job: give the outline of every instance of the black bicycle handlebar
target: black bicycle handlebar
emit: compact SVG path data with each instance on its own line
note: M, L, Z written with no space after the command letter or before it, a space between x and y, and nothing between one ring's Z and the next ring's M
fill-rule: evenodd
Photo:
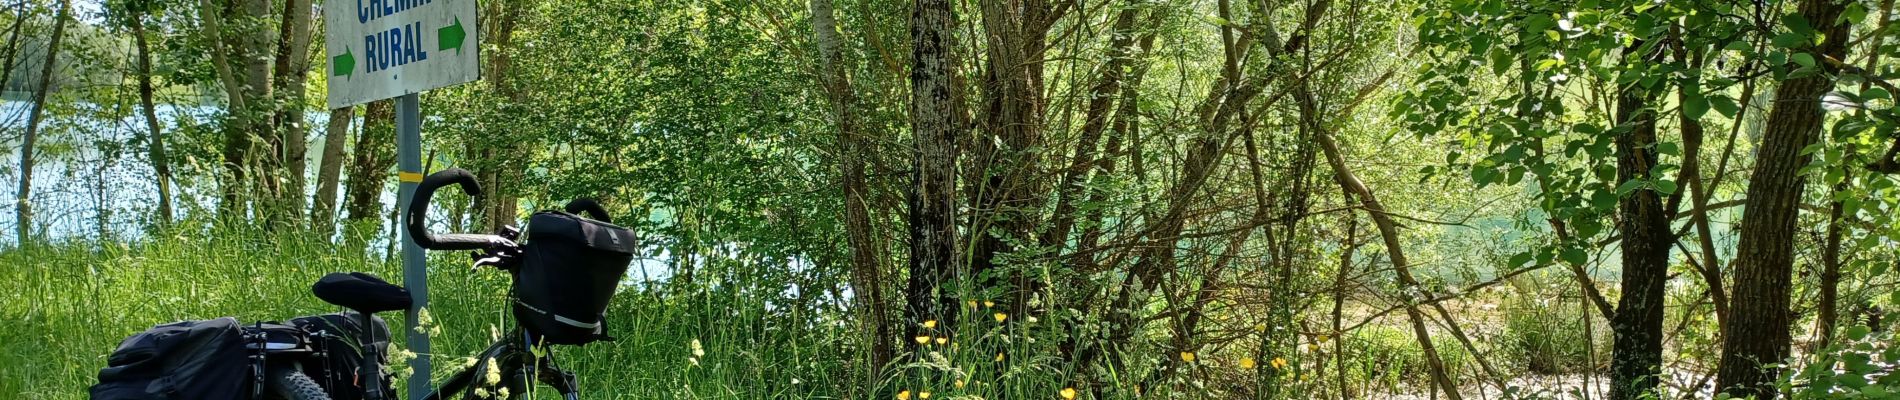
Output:
M427 211L432 197L438 188L452 184L458 184L465 193L472 197L481 195L479 184L473 175L463 169L451 168L434 173L425 178L416 188L406 213L405 226L411 238L422 248L433 250L479 250L501 245L512 245L511 241L496 235L478 234L433 234L426 229Z
M571 214L578 214L585 212L589 218L599 221L612 224L611 218L607 212L596 201L586 198L579 198L570 201L562 208L567 212Z

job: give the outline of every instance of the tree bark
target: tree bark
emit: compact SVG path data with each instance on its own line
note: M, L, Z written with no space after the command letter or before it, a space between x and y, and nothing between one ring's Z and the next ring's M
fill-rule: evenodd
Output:
M874 234L875 230L867 200L871 196L866 177L864 157L870 153L869 144L859 120L857 98L842 56L843 40L836 25L835 9L831 0L810 0L810 7L819 57L819 78L830 102L838 134L840 173L839 180L845 207L845 226L851 259L851 284L859 317L871 327L864 332L872 346L871 379L881 379L881 368L895 358L895 332L890 331L884 292L883 264L884 252Z
M1846 226L1853 224L1855 219L1853 215L1847 214L1841 193L1848 189L1851 178L1845 177L1835 184L1829 194L1830 214L1822 255L1823 270L1820 277L1820 292L1817 308L1815 349L1822 349L1833 342L1835 328L1839 325L1839 282L1844 261L1841 254ZM1883 0L1881 6L1881 11L1876 21L1881 21L1872 32L1885 32L1890 23L1894 0ZM1882 53L1876 50L1868 53L1862 70L1874 70L1879 65ZM1886 35L1877 35L1870 38L1869 49L1881 49L1886 39ZM1863 81L1858 88L1863 92L1870 88L1871 82ZM1851 155L1855 154L1855 146L1847 143L1845 153ZM1853 171L1849 165L1840 165L1842 169ZM1864 115L1865 109L1856 112Z
M1056 205L1052 214L1051 228L1043 232L1039 240L1041 246L1059 252L1067 240L1076 220L1075 214L1077 199L1082 193L1084 177L1098 163L1097 147L1103 132L1108 125L1108 117L1121 91L1122 80L1134 58L1131 53L1135 38L1132 28L1140 10L1131 6L1119 11L1110 30L1111 37L1108 46L1108 60L1104 65L1099 79L1090 89L1081 127L1071 161L1062 171L1056 195Z
M1390 216L1372 190L1357 177L1346 163L1339 146L1329 130L1320 124L1317 115L1317 107L1307 82L1297 83L1295 95L1300 105L1302 123L1313 132L1329 165L1334 171L1335 182L1359 201L1379 232L1402 290L1401 297L1408 319L1427 362L1432 379L1436 387L1444 391L1448 399L1456 400L1463 399L1446 368L1431 338L1425 322L1428 317L1419 311L1415 292L1422 293L1423 288L1411 272L1409 260L1404 253L1398 230L1399 226Z
M497 231L516 222L519 200L517 193L523 179L524 162L522 138L496 134L489 140L471 142L471 153L476 155L476 175L485 191L484 197L476 199L479 224L489 231ZM493 50L485 52L484 80L502 99L500 107L504 112L523 102L523 91L514 84L511 52L514 34L524 8L520 1L508 0L489 3L484 10L484 39Z
M1721 284L1721 264L1708 218L1708 204L1711 193L1703 178L1701 157L1703 153L1705 129L1700 120L1679 107L1678 114L1683 152L1682 168L1679 172L1677 181L1686 185L1692 208L1690 218L1698 239L1698 249L1701 256L1700 268L1695 268L1707 285L1714 311L1719 333L1725 330L1728 313L1728 297L1725 289ZM1672 28L1671 46L1677 61L1696 69L1703 68L1705 63L1701 55L1691 57L1681 42L1681 27ZM1677 94L1678 104L1687 104L1691 100L1691 95L1699 95L1700 86L1680 85ZM1672 219L1679 216L1679 202L1683 193L1679 192L1671 196L1669 203L1664 209Z
M362 129L355 142L354 159L348 170L345 207L350 225L360 225L377 221L381 217L382 201L381 197L391 169L395 163L395 133L393 100L386 99L369 103L365 108ZM366 232L352 232L347 236L353 241L359 242L364 239ZM375 233L374 228L366 233Z
M19 39L20 33L26 24L29 2L23 1L17 5L18 10L15 14L15 18L9 33L6 45L5 55L0 58L0 79L0 92L5 92L11 82L11 77L15 64L15 59L21 46Z
M343 165L347 140L354 117L354 105L331 110L326 130L317 177L317 187L311 211L311 227L327 240L335 231L339 177Z
M1671 247L1675 241L1660 191L1644 187L1618 196L1616 227L1621 238L1621 292L1615 312L1610 316L1613 339L1610 399L1636 399L1655 394L1661 372L1665 291ZM1633 180L1664 179L1649 174L1658 163L1656 113L1649 105L1654 92L1635 81L1620 89L1616 111L1615 143L1617 162L1617 187ZM1657 47L1640 56L1644 63L1661 61L1662 51ZM1645 40L1638 40L1626 47L1626 53L1644 48Z
M266 22L270 12L270 0L245 0L236 7L221 6L210 0L200 0L200 15L211 46L215 70L227 94L229 114L226 121L221 156L228 175L221 188L220 217L227 221L238 221L247 217L246 189L261 190L267 194L275 188L268 185L272 175L256 170L258 148L268 146L265 138L273 136L268 121L271 96L270 73L271 62L270 51L275 39ZM239 32L226 32L225 19L228 12L238 19ZM241 66L242 70L234 70L231 66Z
M922 336L922 322L935 320L944 332L954 332L957 303L953 285L957 275L956 180L957 141L965 132L961 122L958 91L953 82L956 73L956 17L949 0L914 0L911 17L912 60L910 120L915 141L911 186L908 191L910 272L906 295L907 327L912 336Z
M304 191L306 186L308 129L304 120L304 88L311 62L310 48L313 25L313 12L310 0L286 0L284 4L276 52L273 77L274 92L278 98L273 103L277 105L272 120L274 128L278 133L275 155L281 162L281 173L271 173L280 181L278 195L280 203L273 206L280 210L274 214L285 216L285 223L299 224L306 202Z
M1768 116L1754 170L1748 186L1735 266L1736 276L1731 310L1733 321L1723 343L1723 353L1717 375L1717 388L1738 397L1753 396L1770 400L1778 395L1773 385L1777 371L1765 364L1779 363L1789 355L1793 314L1790 305L1794 239L1798 212L1806 182L1801 170L1812 158L1804 149L1817 141L1826 118L1820 105L1821 97L1834 87L1833 66L1825 66L1821 73L1789 79L1777 89L1775 105ZM1800 15L1816 27L1826 40L1818 45L1803 45L1798 51L1811 53L1815 59L1844 59L1850 26L1840 18L1845 6L1833 0L1804 0L1799 7Z
M26 246L31 238L33 213L31 200L33 176L35 144L44 112L47 96L50 91L58 62L58 54L65 28L71 12L71 0L62 0L55 21L38 86L35 91L32 110L29 115L27 130L24 134L19 165L20 177L17 195L16 220L18 232L17 245Z
M170 161L166 146L162 122L158 119L155 103L155 88L152 75L152 55L144 20L150 12L151 1L137 1L130 5L132 13L129 17L137 53L137 74L140 103L148 131L147 154L153 168L158 200L158 207L156 219L160 226L169 225L174 215L172 196Z
M1044 29L1051 12L1049 4L1041 0L981 0L983 32L986 39L987 66L984 84L985 107L983 128L989 139L972 139L970 170L976 183L968 231L977 236L970 250L970 274L981 288L1001 288L1003 294L997 301L1002 309L1011 312L1023 312L1029 296L1039 290L1039 282L1019 270L992 273L1001 263L998 259L1016 249L1009 242L1014 238L1031 239L1035 226L1035 211L1042 205L1035 200L1042 187L1039 157L1034 150L1042 145L1044 108L1041 54L1046 46Z

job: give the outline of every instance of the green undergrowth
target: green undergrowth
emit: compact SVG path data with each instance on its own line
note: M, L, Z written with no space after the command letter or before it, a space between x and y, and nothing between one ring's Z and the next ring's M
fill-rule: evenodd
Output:
M327 272L365 271L397 281L402 276L396 263L297 234L221 233L177 233L133 244L74 242L0 250L0 280L14 284L0 295L0 347L0 399L83 399L111 350L125 337L161 323L229 316L248 322L340 311L309 294L309 286ZM850 381L846 346L835 338L849 338L846 325L791 322L837 320L798 314L770 303L782 296L748 282L731 282L726 290L685 288L665 297L628 287L613 301L609 318L613 341L554 350L562 365L580 374L584 398L837 398ZM435 381L440 381L510 325L505 301L509 281L505 273L492 270L470 271L462 254L438 254L432 258L429 283ZM399 322L402 312L383 313L383 317ZM691 350L694 340L702 344L699 357ZM533 398L557 398L549 390Z
M832 269L798 267L799 262L741 252L707 252L696 259L693 283L625 284L610 306L607 325L615 341L554 349L563 367L578 373L585 399L787 399L898 398L977 399L1076 398L1229 398L1276 388L1282 399L1331 390L1330 352L1258 352L1251 347L1207 348L1196 354L1182 354L1157 345L1118 347L1109 355L1118 369L1092 371L1100 380L1089 380L1063 357L1076 311L1053 307L1041 315L1016 314L983 300L968 300L960 307L957 328L910 326L892 332L899 359L885 366L868 365L870 330L852 311ZM203 229L151 235L135 242L74 241L0 250L0 281L15 283L0 296L0 349L0 399L83 399L110 352L123 338L161 323L232 316L244 321L265 321L340 311L309 294L310 284L330 272L365 271L399 282L401 267L381 254L355 250L373 246L340 246L306 233ZM433 382L440 382L513 324L506 304L509 278L500 270L471 270L465 254L435 253L428 273L431 299L423 328L433 339ZM1345 335L1347 389L1363 396L1423 384L1425 365L1410 331L1374 324ZM1472 358L1458 345L1439 346L1452 371L1472 371ZM395 363L401 389L413 375L404 363ZM399 322L406 316L394 311L382 317ZM415 353L398 344L397 359ZM544 389L529 398L558 398ZM879 380L870 378L874 366L884 371ZM634 281L645 281L638 270L629 272ZM1167 340L1143 336L1142 342Z

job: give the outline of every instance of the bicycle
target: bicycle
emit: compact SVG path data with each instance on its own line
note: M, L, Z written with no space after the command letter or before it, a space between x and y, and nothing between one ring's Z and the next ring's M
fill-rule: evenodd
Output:
M578 400L577 375L559 367L551 352L534 351L540 346L612 339L604 334L604 314L591 324L536 308L522 297L521 280L547 277L524 277L523 269L531 256L538 260L569 255L531 255L525 246L517 243L522 231L509 225L492 234L434 234L425 227L428 205L437 189L455 183L470 197L482 194L478 182L466 170L450 169L431 174L418 185L408 209L404 228L421 248L436 251L475 251L472 270L489 267L508 272L516 281L509 294L516 307L515 326L499 340L477 354L477 363L454 374L423 400L441 400L459 395L473 399L478 388L495 398L515 399L528 391L534 380L550 386L568 400ZM389 394L374 388L382 388L383 357L377 353L374 313L407 309L411 303L407 290L366 273L332 273L314 284L311 292L324 301L354 311L358 330L354 336L365 353L357 375L361 386L339 386L362 390L361 399L382 400ZM616 263L620 266L613 275L622 275L631 258L631 246L620 241L625 229L611 224L611 218L596 202L578 198L562 207L566 216L586 213L595 231L582 231L589 241L598 241L594 232L604 232L607 239L597 245L613 247L606 253L628 255L598 263L609 266ZM289 400L331 400L331 395L311 388L319 386L308 376L288 366L270 370L259 367L261 382L274 393ZM617 282L586 282L590 287L611 289ZM604 311L604 299L594 299L599 308ZM607 276L604 271L594 273L596 278ZM544 314L552 318L533 318ZM549 212L537 213L536 219Z

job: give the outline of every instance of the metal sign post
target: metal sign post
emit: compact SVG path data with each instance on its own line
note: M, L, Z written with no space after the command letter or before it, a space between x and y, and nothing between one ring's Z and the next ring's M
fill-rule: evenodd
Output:
M334 109L397 96L396 110L398 146L399 210L406 210L422 177L420 92L479 79L479 53L477 21L476 0L381 0L373 1L325 1L326 53L329 59L328 106ZM407 387L410 399L420 399L431 390L430 339L420 317L428 303L426 255L400 225L396 226L402 241L403 284L410 290L412 304L406 316L408 350L418 355L410 360L411 374Z
M420 324L420 312L428 306L427 274L426 255L406 230L398 226L396 230L401 231L402 245L403 283L409 291L412 301L411 307L406 314L407 344L410 351L416 355L410 362L412 372L407 386L410 399L420 399L431 390L430 336ZM408 210L422 176L419 95L412 93L398 97L396 107L399 171L400 182L398 210ZM407 212L402 213L405 224L409 216Z

